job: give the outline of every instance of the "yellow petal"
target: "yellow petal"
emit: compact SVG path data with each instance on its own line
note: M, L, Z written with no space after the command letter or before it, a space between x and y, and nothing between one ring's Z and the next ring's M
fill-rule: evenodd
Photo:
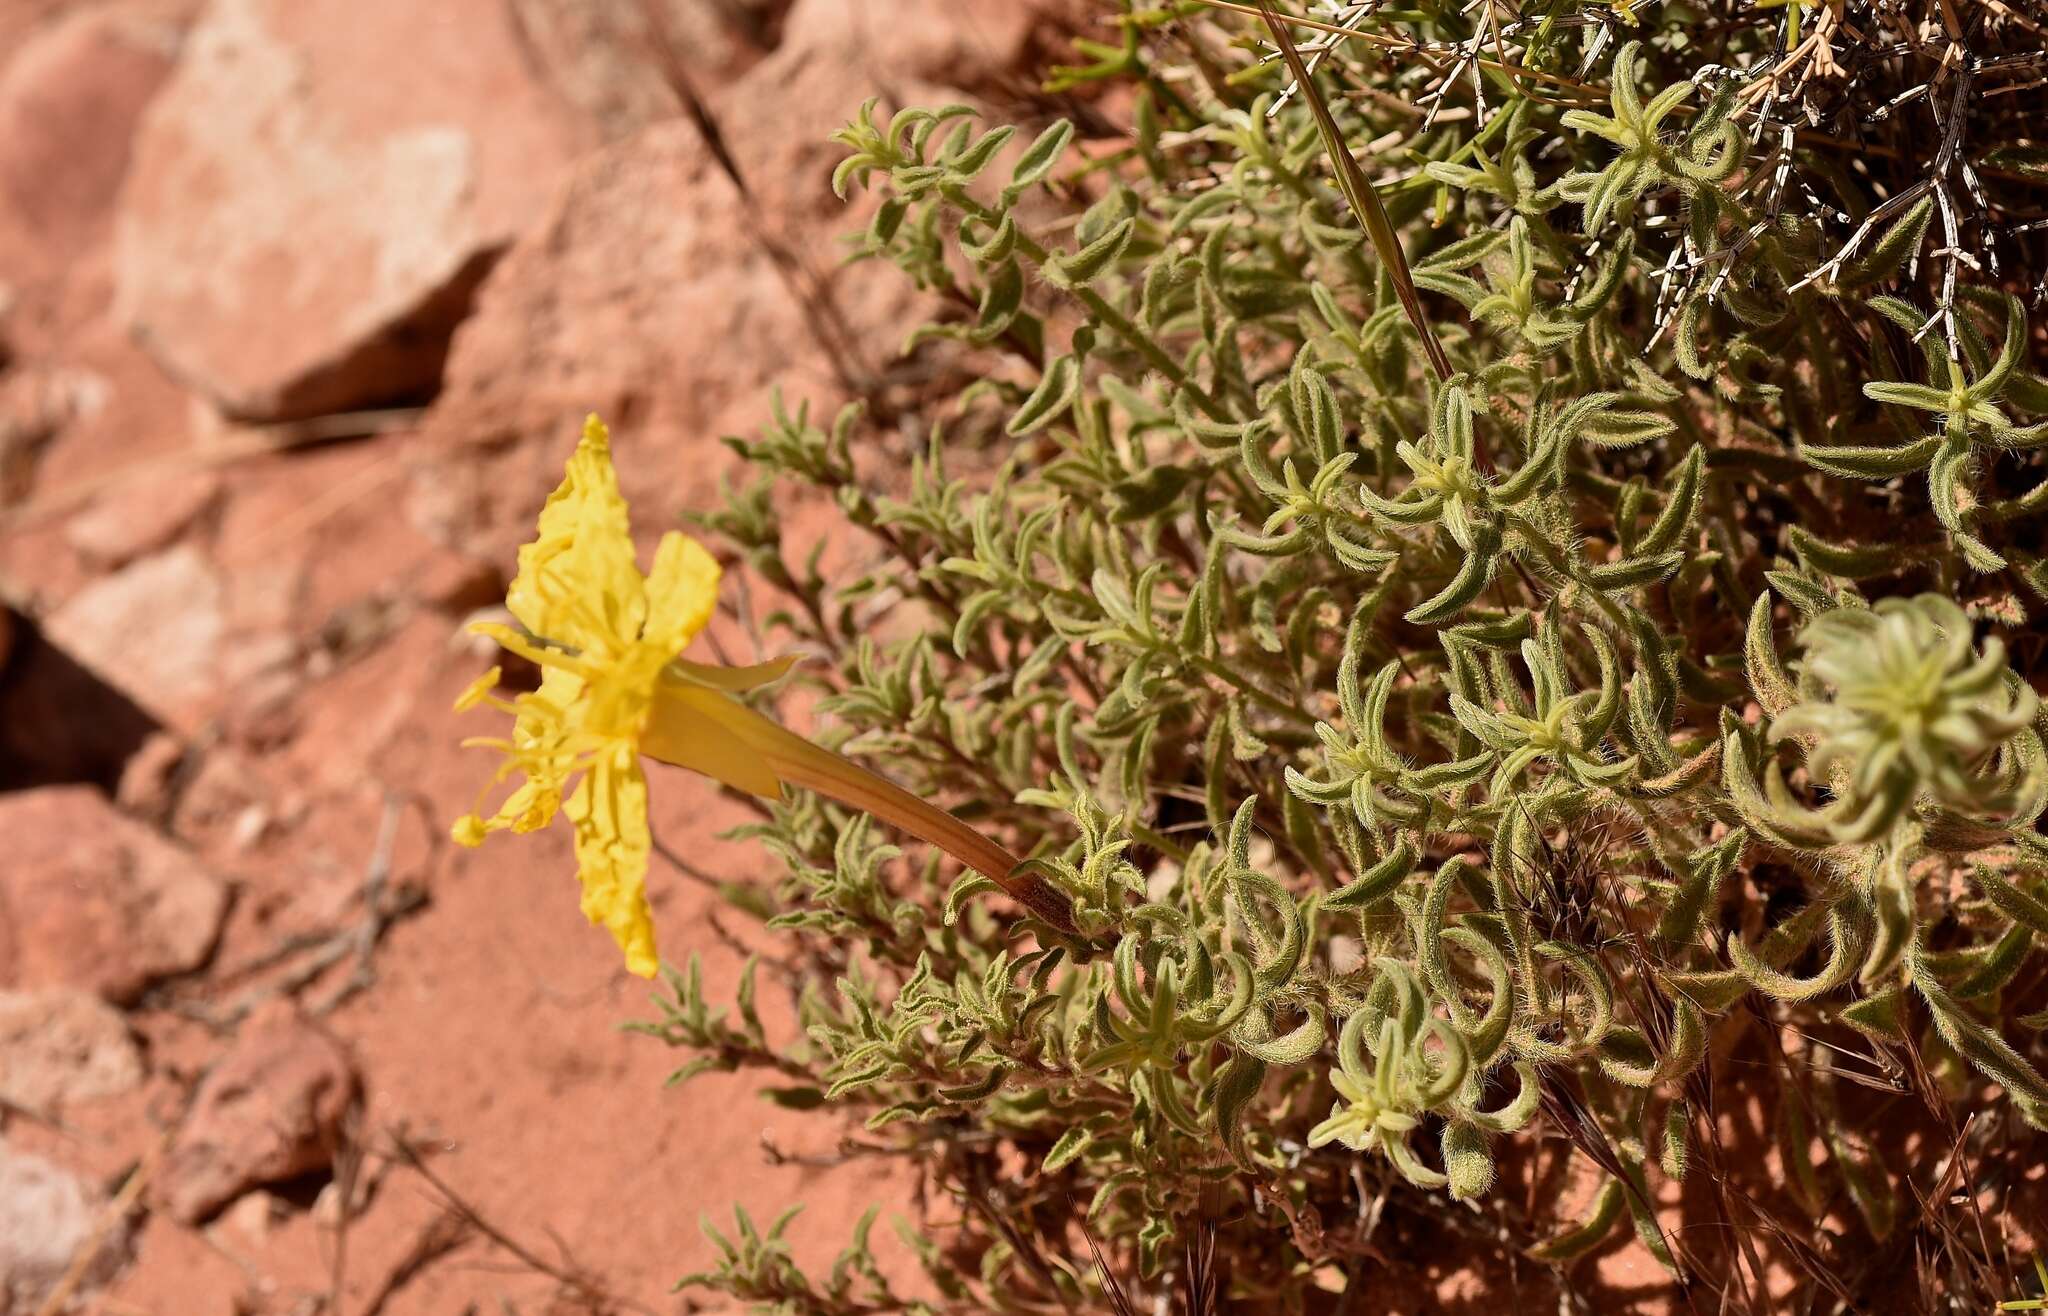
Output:
M669 663L669 673L679 681L735 693L753 690L778 680L802 659L800 655L791 654L760 664L732 667L694 662L679 658Z
M738 790L769 799L781 798L781 782L764 755L760 736L751 734L764 719L716 690L665 680L656 692L640 740L640 752L652 758L701 773Z
M672 657L689 644L709 622L715 610L721 570L715 558L695 540L678 532L670 532L661 539L645 587L647 618L645 639Z
M568 462L565 475L540 512L535 540L519 549L519 570L507 592L507 608L534 635L590 653L609 653L639 634L646 614L643 584L633 553L628 513L611 460L608 431L595 415L588 417L580 443Z
M563 808L573 825L579 877L583 888L581 907L587 919L608 929L624 954L628 971L645 978L653 978L658 968L652 919L644 889L651 847L645 778L629 745L598 756Z

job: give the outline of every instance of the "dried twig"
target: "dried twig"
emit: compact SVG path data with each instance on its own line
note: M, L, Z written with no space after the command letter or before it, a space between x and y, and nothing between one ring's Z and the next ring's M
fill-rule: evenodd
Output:
M36 1311L36 1316L57 1316L68 1308L71 1298L83 1282L106 1239L128 1213L134 1209L142 1193L162 1163L175 1129L166 1129L150 1147L118 1191L102 1208L94 1220L91 1230L74 1252L67 1268Z
M401 1129L389 1127L385 1130L390 1155L423 1178L447 1208L447 1213L518 1261L524 1267L552 1279L595 1312L627 1310L655 1316L654 1309L611 1292L600 1279L567 1257L561 1262L550 1262L497 1226L428 1166Z
M355 962L349 976L305 1008L311 1017L323 1017L375 982L374 953L390 928L430 902L426 889L414 883L391 887L390 880L398 824L408 801L394 792L388 795L361 886L362 915L352 926L322 929L292 935L225 976L244 978L290 962L289 969L273 981L248 987L222 1008L191 1000L159 999L156 1004L195 1019L220 1032L231 1031L256 1008L276 998L297 996L353 954Z
M395 1267L387 1273L366 1301L358 1316L380 1316L391 1297L437 1261L466 1245L474 1235L471 1223L459 1212L449 1207L436 1214L419 1233ZM330 1312L340 1316L338 1295L330 1304Z

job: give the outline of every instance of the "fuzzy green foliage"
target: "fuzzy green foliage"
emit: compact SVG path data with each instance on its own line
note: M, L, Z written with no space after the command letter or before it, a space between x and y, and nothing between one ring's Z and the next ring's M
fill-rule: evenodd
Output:
M1955 148L1939 136L1880 189L1827 133L1906 75L1895 58L1849 90L1816 61L1862 69L1872 5L1801 18L1801 8L1428 5L1395 12L1334 5L1336 33L1299 33L1342 137L1377 183L1451 371L1432 370L1308 106L1255 25L1188 5L1123 15L1123 42L1058 75L1060 89L1119 82L1135 91L1134 128L1080 157L1070 120L1017 136L959 107L859 115L835 183L876 198L856 256L892 262L955 308L905 345L928 370L928 433L878 432L852 407L827 432L800 410L737 448L760 475L706 522L789 601L766 643L821 652L822 723L839 747L1002 838L1074 902L1074 933L1034 923L977 875L957 880L812 797L790 798L749 829L785 866L775 898L734 897L784 934L770 960L798 1003L804 1036L771 1046L746 994L737 1027L708 1005L696 973L672 975L659 1032L712 1068L767 1067L779 1102L859 1114L867 1152L904 1158L962 1206L958 1236L921 1243L933 1297L865 1296L866 1228L835 1279L814 1287L750 1227L705 1282L785 1312L1046 1310L1091 1299L1080 1224L1159 1288L1197 1229L1212 1232L1227 1306L1318 1312L1402 1246L1447 1248L1483 1272L1518 1251L1564 1269L1630 1223L1653 1257L1733 1310L1766 1310L1762 1253L1854 1308L1916 1249L1871 1250L1868 1235L1958 1248L1934 1162L2030 1164L2048 1111L2040 1031L2048 894L2040 624L2047 399L2014 283L1930 246L1930 223L1997 225L2004 191L1964 208ZM825 494L849 528L838 574L786 558L777 498L795 488ZM1722 1114L1752 1101L1780 1152L1778 1179L1722 1148ZM1926 113L1995 133L2005 106L1933 75ZM2026 33L1968 5L1987 78ZM1575 1176L1577 1216L1517 1189L1541 1171ZM1715 1227L1670 1229L1688 1169L1686 1197Z

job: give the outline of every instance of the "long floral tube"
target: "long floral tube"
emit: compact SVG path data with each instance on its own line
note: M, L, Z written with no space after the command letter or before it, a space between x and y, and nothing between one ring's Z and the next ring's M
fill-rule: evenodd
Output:
M838 754L810 742L717 690L682 682L667 682L655 702L639 745L643 755L702 772L747 790L753 788L735 778L733 749L754 757L765 772L781 783L810 790L871 815L939 849L998 883L1008 894L1061 932L1075 931L1068 898L1035 874L1017 872L1021 860L977 829Z

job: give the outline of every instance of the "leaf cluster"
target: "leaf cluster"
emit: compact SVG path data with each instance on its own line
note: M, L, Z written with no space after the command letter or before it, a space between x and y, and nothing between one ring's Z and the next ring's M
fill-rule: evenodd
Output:
M776 1100L857 1114L868 1154L901 1158L962 1207L955 1239L919 1245L943 1310L1032 1311L1093 1300L1098 1282L1074 1256L1085 1229L1161 1290L1194 1236L1212 1237L1227 1300L1311 1312L1405 1245L1460 1247L1483 1274L1544 1261L1562 1290L1624 1221L1659 1265L1732 1311L1774 1309L1767 1250L1855 1310L1919 1250L1960 1247L1951 1190L1905 1150L1953 1142L1973 1165L2023 1166L2042 1149L2048 929L2048 723L2039 701L2048 392L2013 271L2031 271L2015 211L2009 106L1981 93L2028 67L2001 5L1941 37L1899 28L1899 6L1491 4L1347 8L1281 63L1258 27L1189 3L1120 13L1119 38L1058 75L1059 96L1119 85L1133 107L1127 131L1095 108L1017 133L956 106L858 115L834 184L877 198L853 251L945 296L904 350L952 366L925 429L877 429L855 405L825 429L801 409L735 446L757 478L705 518L783 598L774 639L828 656L811 675L834 743L1002 838L1073 901L1074 928L1050 929L1005 904L995 882L898 852L859 819L796 797L750 828L782 865L765 917L801 1032L771 1045L744 997L738 1025L710 1010L692 969L654 1030L708 1067L771 1070ZM833 1312L845 1285L805 1292L769 1232L698 1281L783 1310ZM1849 168L1850 120L1879 88L1934 117L1933 145ZM1367 238L1332 126L1376 184L1427 318L1418 337L1398 278ZM843 570L790 560L777 507L812 494L836 508ZM1658 1208L1702 1164L1717 1228L1673 1230ZM1716 1112L1754 1108L1776 1158L1735 1156ZM1957 232L1994 233L2006 274L1957 261ZM1986 1298L1992 1259L1971 1254L1941 1283ZM1528 1209L1562 1175L1580 1210Z

